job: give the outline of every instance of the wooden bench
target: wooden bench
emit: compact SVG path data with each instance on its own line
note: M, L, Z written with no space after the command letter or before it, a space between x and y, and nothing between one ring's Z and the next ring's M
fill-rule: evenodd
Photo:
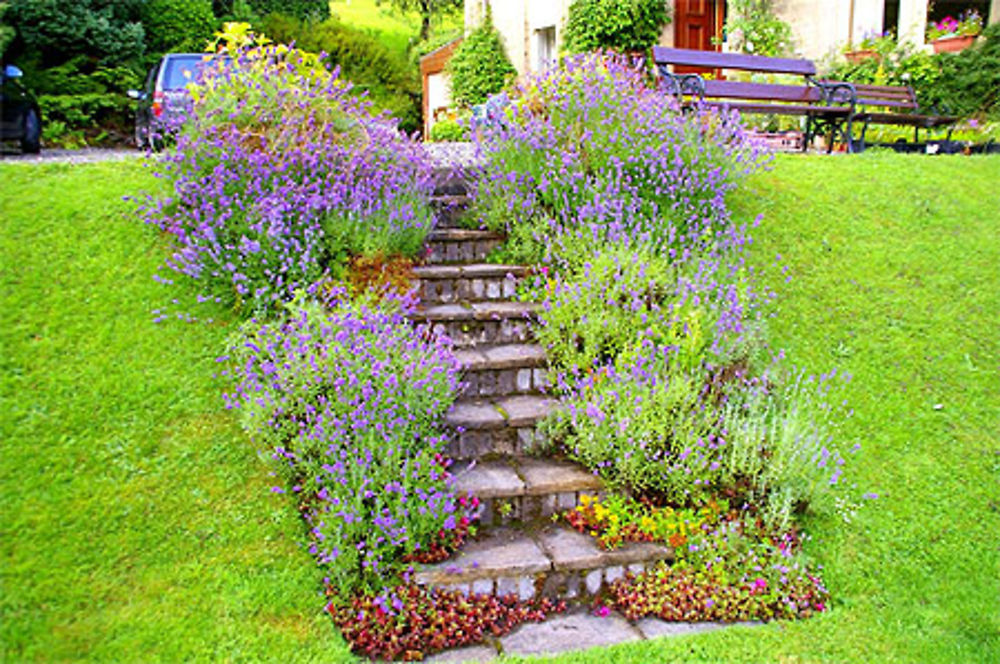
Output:
M874 124L904 126L914 127L914 143L919 142L919 131L947 127L948 131L946 140L950 140L951 134L958 118L953 116L922 113L913 88L909 86L885 86L861 84L845 84L850 86L856 107L855 120L863 123L860 139L857 142L857 147L863 151L865 144L865 137L868 127ZM833 82L824 81L828 84Z
M830 133L832 138L840 137L850 150L852 146L850 139L855 113L853 88L846 83L818 80L815 64L807 59L777 58L742 54L661 47L654 47L653 52L655 66L667 89L687 107L700 103L711 108L736 110L743 113L793 115L807 118L802 150L806 149L817 134ZM775 74L798 79L798 84L723 80L692 73L679 73L671 68L696 67L711 70L736 70L754 73ZM828 151L833 148L833 140L829 140Z

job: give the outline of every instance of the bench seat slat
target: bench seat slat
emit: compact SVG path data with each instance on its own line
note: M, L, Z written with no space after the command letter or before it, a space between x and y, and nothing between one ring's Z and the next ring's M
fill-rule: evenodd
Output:
M957 121L957 117L928 115L909 113L911 114L899 113L863 113L859 116L871 124L885 124L892 125L911 126L925 128L934 128L953 124Z
M844 106L823 106L811 104L758 104L746 102L731 102L723 100L706 100L705 104L713 108L726 108L748 113L759 113L766 114L842 116L846 118L850 113L850 107Z

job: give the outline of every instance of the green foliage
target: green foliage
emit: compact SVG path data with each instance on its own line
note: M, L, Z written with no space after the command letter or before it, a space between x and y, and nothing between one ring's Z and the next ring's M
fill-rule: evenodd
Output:
M353 82L360 91L367 91L376 107L386 110L399 120L401 129L409 134L418 131L422 124L420 97L422 89L416 72L403 57L392 52L373 34L352 27L335 18L312 24L286 16L270 15L262 23L263 31L277 41L283 43L294 43L304 51L328 53L330 63L340 66L343 77Z
M454 141L464 141L468 139L468 134L466 128L456 120L448 120L437 121L431 128L429 137L431 141L439 141L443 142Z
M657 43L663 28L669 21L666 3L661 0L574 0L570 6L565 31L565 50L576 53L598 50L612 50L622 52L645 51Z
M791 27L785 22L777 17L773 8L774 0L731 0L727 4L728 13L725 25L729 46L732 50L743 53L767 56L781 56L791 53L794 45Z
M217 22L212 10L211 0L148 0L143 7L142 21L145 29L147 49L155 53L178 52L199 52L204 50L206 44L217 27Z
M387 2L403 12L415 11L420 15L421 24L418 41L424 41L429 38L431 22L434 17L443 14L455 14L463 5L463 0L377 0L378 5Z
M913 86L922 107L965 117L980 114L1000 116L1000 27L993 25L987 28L976 45L959 53L943 53L931 55L890 38L879 39L875 45L877 57L854 64L843 61L836 62L829 69L829 78L868 84Z
M61 65L40 71L31 71L32 79L45 122L43 126L47 143L73 147L99 141L105 131L113 130L128 135L134 114L132 105L124 91L140 86L140 79L133 69L121 66L92 69L92 62L81 55Z
M450 75L451 95L455 103L466 106L471 106L485 102L491 95L500 91L513 80L517 72L506 53L501 36L492 23L492 14L488 11L482 24L472 31L455 51L448 65Z
M983 31L979 43L959 53L943 53L936 56L940 71L940 75L935 86L926 93L930 102L963 116L981 113L1000 118L1000 24L993 24Z
M329 0L249 0L249 6L259 17L277 13L308 21L322 21L330 17Z
M136 63L145 51L145 32L141 23L142 0L122 0L118 2L103 0L82 0L71 2L56 0L20 0L9 7L7 18L17 31L26 51L41 58L43 65L57 64L80 54L97 60L98 64L115 66L124 63Z
M8 46L14 38L16 33L14 28L8 24L4 17L9 7L9 3L4 2L0 2L0 58L2 58L6 51Z

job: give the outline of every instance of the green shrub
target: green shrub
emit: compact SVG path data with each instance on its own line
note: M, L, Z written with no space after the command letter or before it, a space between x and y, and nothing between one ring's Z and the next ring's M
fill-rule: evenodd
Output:
M154 53L179 52L191 51L196 52L203 51L207 42L217 27L217 22L213 13L211 0L148 0L143 9L143 23L147 39L147 48Z
M994 24L985 29L978 44L959 53L941 53L936 58L941 71L935 85L925 93L929 102L963 116L981 113L1000 117L1000 25Z
M394 54L372 34L352 27L333 17L319 23L310 23L290 16L270 15L261 22L264 32L279 43L294 43L305 51L326 53L331 64L339 66L343 77L353 82L359 91L366 91L377 108L387 111L399 120L401 129L409 133L417 132L422 125L421 87L416 69L404 59Z
M574 0L570 6L565 31L565 49L574 53L608 49L623 52L645 51L657 43L663 28L669 21L666 3L661 0Z
M282 14L309 21L322 21L330 17L329 0L249 0L249 5L252 10L262 17L271 14Z
M471 32L456 50L448 64L452 98L458 105L471 106L485 102L490 96L500 91L513 80L517 73L504 48L501 36L492 23L491 12L487 11L483 23Z
M443 142L454 141L464 141L468 139L467 131L457 120L442 120L432 125L429 138L432 141L439 141Z
M738 52L768 56L779 56L789 54L793 49L793 36L790 26L776 16L773 7L773 0L731 0L727 4L728 15L725 24L725 30L728 36L730 48Z

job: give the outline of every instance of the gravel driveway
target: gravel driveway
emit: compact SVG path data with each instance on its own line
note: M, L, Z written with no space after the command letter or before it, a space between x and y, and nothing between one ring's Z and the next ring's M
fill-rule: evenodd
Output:
M17 151L4 149L0 152L0 163L87 163L144 158L145 152L132 148L118 148L112 149L86 148L77 150L59 149L43 149L40 154L21 154Z

